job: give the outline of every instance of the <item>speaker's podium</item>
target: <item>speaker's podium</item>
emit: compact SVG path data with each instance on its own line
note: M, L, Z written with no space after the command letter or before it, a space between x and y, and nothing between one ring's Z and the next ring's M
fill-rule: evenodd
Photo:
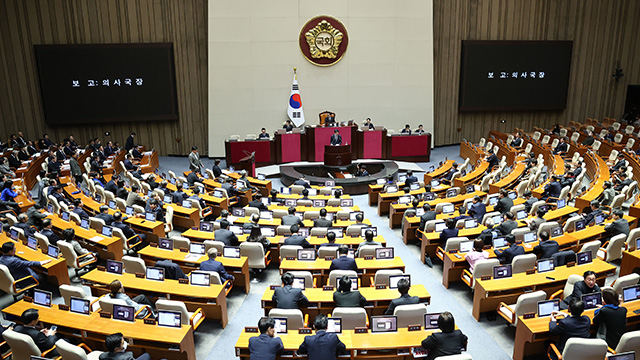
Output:
M351 164L352 160L351 145L339 145L335 146L331 145L325 145L324 158L324 164L327 166L347 166Z
M246 171L248 176L255 177L255 152L248 153L250 152L245 151L246 156L240 159L241 170L242 169Z

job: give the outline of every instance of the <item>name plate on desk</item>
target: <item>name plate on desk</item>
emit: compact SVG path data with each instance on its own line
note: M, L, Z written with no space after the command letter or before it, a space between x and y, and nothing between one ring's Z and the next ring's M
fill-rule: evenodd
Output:
M376 289L386 289L387 287L387 285L383 285L385 284L381 285L376 285Z
M482 248L485 250L491 249L493 247L490 245L486 245Z
M572 267L576 265L576 262L572 261L573 262L569 262L565 265L568 267Z
M368 333L368 328L366 327L355 327L354 329L354 333L357 334L363 334Z
M258 333L259 331L258 327L248 327L250 326L244 328L244 329L246 333Z
M144 273L140 273L136 272L135 275L136 278L143 278L143 279L145 278L145 274Z
M292 256L286 256L285 259L288 260L295 260L296 258Z
M58 306L59 310L65 311L69 311L70 309L71 308L67 305L63 304L59 304Z
M334 289L334 287L332 286L323 286L323 291L333 291Z
M456 254L457 252L457 250L449 250L449 254Z
M105 266L101 266L99 265L95 268L99 271L104 271L102 272L106 271L106 270Z
M154 242L152 242L148 244L150 245L148 246L154 247L152 248L157 248L158 244Z
M526 275L528 275L535 274L536 272L536 270L534 269L529 269L531 270L526 270Z
M413 325L409 325L408 327L408 331L420 331L421 329L421 325L417 324Z
M100 317L105 318L111 318L111 313L107 312L100 312Z
M365 257L364 255L364 260L373 260L374 256L373 258L373 255L366 255Z
M189 279L180 278L179 280L178 278L179 283L182 284L189 284Z
M524 319L528 319L535 318L536 314L537 313L524 313L523 316Z
M299 334L312 334L312 329L310 328L299 328L298 331Z
M157 324L155 323L157 322L153 319L149 319L145 318L144 320L144 324L153 325Z
M270 285L270 290L274 290L279 287L281 286L277 285Z
M24 301L27 302L31 303L33 302L33 298L29 296L26 296L26 294L23 298Z
M180 252L184 252L187 253L188 251L188 249L186 248L180 248L180 250L179 248Z
M485 275L487 276L481 276L481 280L490 280L491 278L491 276L489 275Z
M326 256L325 259L327 261L331 261L335 259L335 256Z
M360 236L358 235L351 235L351 238L357 238Z

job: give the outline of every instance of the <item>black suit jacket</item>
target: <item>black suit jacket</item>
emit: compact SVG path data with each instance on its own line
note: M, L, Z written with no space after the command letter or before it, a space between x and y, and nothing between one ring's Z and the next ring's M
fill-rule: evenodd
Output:
M515 244L514 244L509 247L503 250L495 250L496 257L501 261L501 263L507 264L511 264L512 261L515 256L525 254L524 248Z
M265 211L270 210L259 200L253 200L248 203L249 208L250 207L258 208L261 211Z
M411 296L407 294L405 294L396 299L393 299L388 307L385 312L385 315L392 315L396 307L400 305L404 305L417 304L419 303L419 298L416 296Z
M333 260L330 266L330 271L335 270L350 270L357 271L357 267L355 259L352 259L346 256L347 255L343 255Z
M303 247L304 248L310 248L314 246L310 244L306 238L300 235L292 235L292 236L285 238L284 245L298 245Z
M42 332L32 327L28 327L23 325L17 325L13 328L16 332L27 335L32 338L35 344L41 352L43 352L53 347L57 340L56 336L47 336Z
M337 359L337 355L345 352L346 348L344 344L340 340L335 333L328 333L324 330L320 330L314 335L310 336L306 336L303 342L297 351L302 354L308 354L308 360L326 360Z
M180 279L186 279L187 277L179 265L167 259L163 259L156 262L155 266L163 268L165 271L165 279L171 279L175 280Z
M489 169L492 169L494 166L499 164L499 160L498 158L494 153L487 158L487 162L489 163Z
M331 136L330 144L333 145L341 145L342 143L342 136L339 134L335 134Z
M219 229L214 231L214 240L217 241L223 242L226 246L239 246L239 242L237 237L234 233L227 229Z
M550 335L560 335L557 345L558 350L562 353L567 340L572 337L586 338L590 338L590 329L591 321L588 316L584 315L578 317L570 316L564 319L554 321L550 321L549 325Z
M498 211L504 214L509 211L513 205L513 200L507 196L500 198L498 202L494 208L494 211Z
M596 283L593 288L589 288L584 281L579 281L574 284L573 292L563 300L560 304L560 308L564 310L564 309L568 309L570 302L574 299L581 299L582 295L587 294L599 292L601 291L598 285Z
M283 344L281 338L270 337L269 335L265 334L261 334L258 336L250 338L248 348L250 352L250 360L268 360L275 359L277 354L281 353L284 349Z
M439 332L435 332L422 341L422 347L429 351L428 355L425 359L429 360L436 359L437 357L450 355L461 354L461 350L466 344L467 340L467 336L463 334L460 330L455 330L449 333Z
M496 230L500 231L503 235L506 235L511 234L512 230L516 229L518 227L518 223L516 221L512 220L505 220L507 221L503 221L500 225L496 227Z
M320 218L315 220L314 221L314 227L325 227L327 228L332 226L332 221L328 219L324 218Z
M335 291L333 295L333 299L335 303L336 307L363 307L366 301L366 299L361 295L359 291L355 290L356 291L343 292Z
M593 319L593 324L597 326L606 326L606 341L609 347L614 349L617 347L621 337L625 331L626 327L626 319L627 309L624 307L618 307L616 308L605 306L598 310Z
M106 225L110 225L112 224L114 220L113 216L107 213L99 213L94 217L104 220Z
M539 256L540 259L546 259L551 258L553 254L559 252L559 244L554 240L546 240L548 241L543 241L538 244L540 245L535 246L533 250L534 253Z
M608 236L612 237L620 234L624 234L628 235L630 230L629 227L628 221L625 219L619 219L614 221L610 224L606 226L605 227L605 234Z
M289 285L284 286L275 288L272 297L272 301L276 302L276 307L282 309L297 309L307 307L308 303L308 300L304 294L303 294L301 289L293 288Z
M419 229L422 231L424 228L426 224L427 221L434 220L436 219L436 215L435 211L427 211L421 216L420 221Z
M545 186L545 189L542 196L558 198L560 194L562 189L562 188L561 184L557 181L551 181L550 183Z
M119 353L109 352L105 352L99 355L99 360L135 360L135 359L132 352L125 352Z

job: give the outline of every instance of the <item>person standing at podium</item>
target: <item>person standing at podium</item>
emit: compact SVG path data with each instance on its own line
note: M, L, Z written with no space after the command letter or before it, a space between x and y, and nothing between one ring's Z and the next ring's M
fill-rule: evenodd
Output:
M342 138L340 134L338 129L336 129L331 137L330 142L331 145L334 146L341 145L342 143Z

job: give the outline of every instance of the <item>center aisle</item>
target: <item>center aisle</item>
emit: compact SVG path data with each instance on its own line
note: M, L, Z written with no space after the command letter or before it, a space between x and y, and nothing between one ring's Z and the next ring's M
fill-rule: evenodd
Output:
M486 324L484 317L479 324L471 315L472 294L470 290L461 288L445 289L442 284L442 273L441 264L436 263L432 269L424 265L419 258L420 249L416 244L404 245L401 238L401 230L391 230L388 225L388 218L382 218L377 215L377 209L368 205L368 195L353 196L355 204L365 211L365 216L385 239L389 245L394 247L396 256L401 257L406 267L406 272L412 275L412 284L423 284L431 295L431 303L428 307L429 312L451 311L458 326L469 338L468 351L475 359L509 359L512 353L514 332L499 320ZM208 355L207 360L236 358L234 346L245 326L257 326L258 319L263 315L260 300L266 288L272 284L281 284L277 268L270 268L258 276L260 283L252 283L250 292L218 339ZM432 158L435 164L446 156L461 161L458 157L459 146L448 147L435 149ZM280 184L279 180L272 179L274 188L278 188ZM424 168L431 164L419 164ZM421 180L423 174L416 174Z

